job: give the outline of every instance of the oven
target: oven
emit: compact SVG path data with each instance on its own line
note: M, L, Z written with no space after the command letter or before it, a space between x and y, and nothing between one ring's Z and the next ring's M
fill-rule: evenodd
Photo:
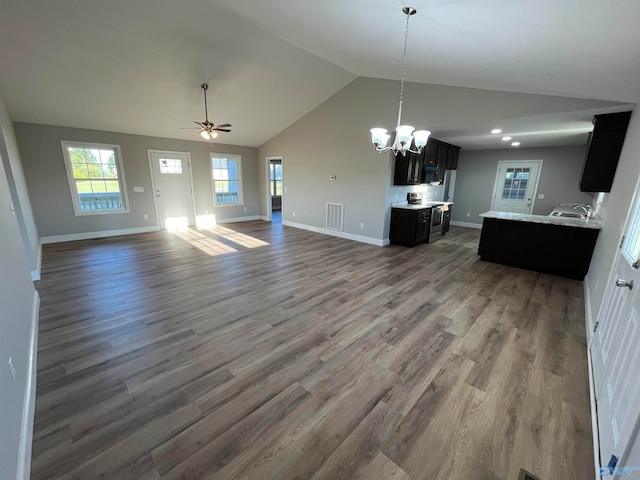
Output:
M428 243L432 243L436 241L441 238L442 234L442 224L444 209L444 204L437 204L432 206L432 210L430 230Z

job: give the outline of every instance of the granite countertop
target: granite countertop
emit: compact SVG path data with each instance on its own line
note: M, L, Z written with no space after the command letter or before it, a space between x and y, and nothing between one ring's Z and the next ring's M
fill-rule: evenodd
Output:
M431 208L436 205L453 205L455 202L434 201L431 201L420 204L400 204L392 205L392 208L396 208L413 210L417 210Z
M508 212L489 211L479 215L484 218L490 218L504 220L510 220L535 223L558 225L583 228L598 229L602 229L602 221L597 217L588 219L584 219L543 215L539 215L512 213Z

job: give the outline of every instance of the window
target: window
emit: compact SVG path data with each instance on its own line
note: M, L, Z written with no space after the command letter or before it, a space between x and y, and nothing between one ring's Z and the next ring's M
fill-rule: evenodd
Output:
M182 160L178 158L159 158L159 169L161 174L183 174L182 167Z
M271 196L282 196L282 187L283 183L282 174L282 165L280 161L272 161L270 164L270 190Z
M529 178L530 168L508 168L506 172L503 190L502 199L516 199L521 200L525 198L528 180Z
M212 174L214 190L214 199L216 205L239 205L243 203L242 194L241 163L241 157L237 155L232 155L212 154Z
M76 215L90 215L128 212L128 205L120 149L119 145L112 145L75 142L61 141L74 209Z

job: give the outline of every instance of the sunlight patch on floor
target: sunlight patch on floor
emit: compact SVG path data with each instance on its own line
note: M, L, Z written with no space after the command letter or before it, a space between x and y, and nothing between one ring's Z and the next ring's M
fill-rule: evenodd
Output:
M175 232L178 237L186 241L203 252L211 256L215 256L237 252L237 250L232 247L194 230L189 230L185 231L177 231Z
M269 243L251 236L243 234L222 226L218 224L213 231L218 234L231 241L239 245L249 249L254 248L266 246L270 245Z

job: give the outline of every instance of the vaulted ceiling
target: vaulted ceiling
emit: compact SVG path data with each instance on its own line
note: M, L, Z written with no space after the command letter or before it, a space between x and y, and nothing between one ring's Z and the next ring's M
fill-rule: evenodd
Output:
M398 0L192 0L180 2L173 0L96 1L92 0L0 0L0 85L13 119L18 121L197 140L197 130L183 129L205 119L200 83L208 82L209 118L216 123L233 123L233 131L218 139L223 142L257 147L360 76L399 79L405 19L401 9L405 2ZM603 100L603 108L513 119L493 117L469 132L444 132L468 148L488 148L484 133L501 121L526 134L527 129L550 134L535 136L539 144L563 142L563 131L572 132L574 144L576 131L586 131L592 113L623 110L640 100L640 2L633 0L607 2L600 0L416 0L409 3L419 11L410 21L407 79L414 82Z

